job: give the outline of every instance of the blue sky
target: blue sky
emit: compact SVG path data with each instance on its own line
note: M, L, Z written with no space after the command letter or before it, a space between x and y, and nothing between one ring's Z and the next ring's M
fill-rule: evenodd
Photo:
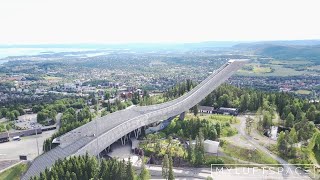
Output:
M316 0L127 0L102 0L90 0L84 1L78 0L0 0L0 44L27 44L50 43L121 43L144 42L188 42L211 41L236 41L275 40L308 39L320 39L319 4Z

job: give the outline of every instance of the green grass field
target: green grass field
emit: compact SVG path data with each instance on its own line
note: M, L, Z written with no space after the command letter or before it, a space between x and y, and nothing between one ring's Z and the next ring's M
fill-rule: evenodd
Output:
M0 174L0 180L19 180L21 175L27 170L27 164L21 163L5 171Z
M314 64L310 61L306 60L289 60L291 61L285 60L272 60L268 63L276 65L283 65L292 64L290 65L294 64L299 65L299 64L303 65L308 64Z
M231 124L239 123L240 121L236 118L234 116L226 115L213 114L199 113L198 116L201 119L205 119L211 121L219 121L220 123L224 123L229 122ZM186 119L188 119L195 118L195 117L192 113L188 113L187 115L186 113Z
M292 68L284 67L283 65L275 64L265 64L265 67L257 66L255 62L254 64L248 64L250 67L250 65L253 67L252 70L244 69L239 70L237 73L238 75L251 76L294 76L298 75L309 74L313 72L305 71L298 71Z
M320 65L315 65L317 66L308 67L309 70L320 70Z
M63 79L60 77L48 76L44 76L44 79L50 81L60 81Z
M238 75L249 76L297 76L306 74L307 75L313 74L320 70L320 65L315 66L313 61L307 60L298 60L296 59L292 60L270 59L266 61L262 59L261 60L256 60L248 64L242 69L237 72Z
M299 90L295 92L298 94L304 95L308 95L312 92L308 90Z
M229 156L245 161L262 164L279 164L277 161L272 158L261 151L257 149L248 149L238 146L232 144L225 142L222 147L224 153Z
M255 73L271 73L272 70L271 67L260 67L256 66L252 68L254 69L252 71Z

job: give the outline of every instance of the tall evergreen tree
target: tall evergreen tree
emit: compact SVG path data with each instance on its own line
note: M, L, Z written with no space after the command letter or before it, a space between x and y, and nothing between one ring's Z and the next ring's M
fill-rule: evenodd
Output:
M187 158L190 163L193 163L194 159L195 159L194 154L194 145L193 147L191 136L190 136L189 140L188 153L187 151L188 155L187 153Z
M193 163L197 166L198 166L202 165L205 161L204 153L205 155L204 148L204 140L202 131L200 129L199 134L196 138L195 155L195 163Z
M221 133L221 126L220 122L217 122L215 126L215 127L217 133L217 137L220 137Z
M168 174L169 176L168 172L169 174L169 159L167 154L165 154L162 162L162 176L164 179L168 179Z
M135 180L135 172L132 166L131 159L129 158L127 163L126 172L126 176L127 174L126 179L129 180Z
M198 109L198 105L195 105L193 108L193 112L194 116L197 116L199 111Z
M277 148L279 152L283 155L287 155L288 149L288 143L285 138L285 134L284 132L280 132L279 136L277 140Z
M169 158L169 165L168 176L168 180L174 180L175 178L174 179L173 165L173 160L171 156Z
M139 175L139 180L149 180L150 178L150 174L148 170L146 169L144 161L142 159L141 170L141 171Z
M285 125L288 127L292 127L294 123L294 115L290 112L286 118Z
M295 129L296 128L292 128L290 131L289 136L290 140L289 138L289 142L291 145L298 142L298 138L297 133Z
M120 162L118 166L119 166L118 178L119 177L121 179L125 179L126 177L126 164L125 160L122 160L122 162Z

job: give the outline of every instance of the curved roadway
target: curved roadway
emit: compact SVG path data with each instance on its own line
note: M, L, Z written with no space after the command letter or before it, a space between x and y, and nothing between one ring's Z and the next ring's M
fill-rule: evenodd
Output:
M244 116L239 116L240 122L240 126L238 129L240 134L249 142L256 148L260 150L264 153L268 155L272 158L277 161L283 166L284 170L284 171L282 174L282 178L285 179L293 179L297 178L305 180L309 180L312 175L305 172L293 165L287 162L287 161L280 157L274 154L269 150L265 147L259 144L259 142L257 141L252 137L247 134L245 130L246 128L246 121Z

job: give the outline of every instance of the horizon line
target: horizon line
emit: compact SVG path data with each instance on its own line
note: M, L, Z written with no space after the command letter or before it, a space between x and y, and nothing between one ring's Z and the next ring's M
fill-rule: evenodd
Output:
M164 41L144 42L59 42L49 43L51 42L45 43L0 43L0 46L23 46L42 45L120 45L141 44L170 44L174 45L185 44L191 44L208 43L212 42L229 43L252 43L260 42L262 43L267 42L271 42L292 41L320 41L320 37L319 39L315 39L311 38L313 39L284 39L264 40L217 40L197 41L178 41L174 42L168 41L169 42Z

